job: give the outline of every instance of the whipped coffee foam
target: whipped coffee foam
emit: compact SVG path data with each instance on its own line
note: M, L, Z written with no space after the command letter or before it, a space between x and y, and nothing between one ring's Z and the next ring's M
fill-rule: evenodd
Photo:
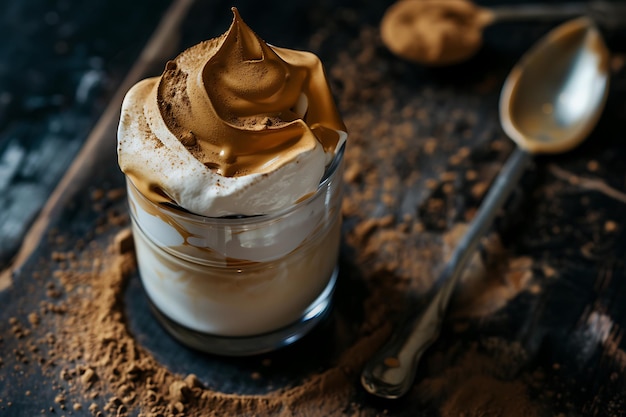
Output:
M120 167L141 193L156 203L169 202L197 214L214 217L230 215L250 215L270 213L290 206L315 192L327 166L346 139L346 130L336 109L320 60L311 53L268 46L242 20L234 8L234 19L228 31L222 36L199 44L185 51L167 64L162 76L141 81L130 90L124 100L118 134L118 155Z

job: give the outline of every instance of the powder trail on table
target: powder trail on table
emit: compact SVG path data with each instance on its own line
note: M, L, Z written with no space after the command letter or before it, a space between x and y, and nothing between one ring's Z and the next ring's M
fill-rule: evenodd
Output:
M439 404L439 410L442 417L454 417L458 416L469 417L496 416L519 417L538 417L544 415L544 407L530 398L527 381L519 375L528 360L525 350L517 343L511 343L499 338L487 338L460 355L450 366L440 369L431 376L420 382L414 390L415 395L424 401Z

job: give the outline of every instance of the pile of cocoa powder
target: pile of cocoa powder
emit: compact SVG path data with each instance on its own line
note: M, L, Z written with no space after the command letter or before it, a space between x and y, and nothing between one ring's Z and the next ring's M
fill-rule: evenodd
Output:
M511 146L497 133L496 126L466 110L476 105L475 98L452 92L442 94L451 102L442 107L428 105L435 93L427 88L402 97L398 97L377 29L367 26L339 56L329 71L350 136L346 154L344 217L344 250L367 289L355 342L327 369L317 372L297 386L278 389L262 396L229 394L204 386L201 375L178 375L161 364L129 333L123 295L130 277L137 276L126 211L110 208L94 228L94 240L78 242L74 249L51 254L54 272L34 278L47 286L47 296L37 311L28 312L28 323L12 318L12 335L20 340L19 357L38 362L56 394L55 403L42 410L42 414L110 416L312 415L319 416L388 414L386 408L364 406L354 398L364 398L357 381L363 364L390 334L394 318L406 307L406 294L422 295L429 289L487 187ZM416 383L409 399L411 407L426 406L436 409L444 416L510 415L523 416L541 415L542 406L530 398L529 389L541 376L522 372L527 359L521 345L496 338L485 338L461 353L457 344L432 353L427 365L426 377ZM491 315L523 291L540 292L533 276L533 262L528 258L510 256L494 233L483 243L483 255L473 259L452 308L453 324ZM124 200L124 190L94 191L93 199L95 211ZM475 169L471 157L477 134L479 147L492 155L491 161ZM464 190L471 190L461 213L451 201ZM44 337L32 337L42 328L48 329ZM9 410L8 402L0 405Z
M56 316L54 328L58 331L46 339L48 356L57 357L59 362L53 366L43 365L50 379L60 378L68 384L67 391L59 390L56 408L79 410L86 406L94 416L103 415L125 416L137 408L143 416L187 415L192 416L274 413L287 410L298 415L303 407L307 409L316 397L320 403L316 406L326 415L332 415L349 386L344 370L358 365L371 349L367 347L372 341L366 338L347 352L341 368L333 368L296 388L262 396L240 396L221 393L205 388L196 375L176 375L164 367L134 339L127 328L123 298L128 279L136 269L130 230L124 228L107 248L93 246L78 255L74 252L54 254L60 268L53 274L61 285L50 289L60 291L52 297L64 300L53 304L64 313ZM32 314L33 317L47 314L46 308ZM105 398L105 405L101 409L96 400ZM336 402L328 401L334 394Z

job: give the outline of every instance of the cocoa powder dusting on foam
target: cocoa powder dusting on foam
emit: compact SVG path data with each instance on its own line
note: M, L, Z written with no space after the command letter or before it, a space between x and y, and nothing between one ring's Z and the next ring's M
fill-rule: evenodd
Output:
M332 155L340 144L340 133L345 131L325 79L325 74L316 56L299 51L270 47L246 25L236 8L232 8L234 21L223 36L193 46L168 63L157 84L156 99L159 115L167 127L189 150L198 161L216 168L217 172L226 177L241 176L250 173L266 173L278 169L304 153L313 152L318 143ZM306 111L298 110L302 95L307 103ZM190 129L194 134L193 146L188 146Z

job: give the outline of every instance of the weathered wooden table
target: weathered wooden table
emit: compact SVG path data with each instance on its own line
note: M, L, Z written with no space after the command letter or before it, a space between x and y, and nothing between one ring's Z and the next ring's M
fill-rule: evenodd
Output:
M626 415L626 357L622 327L626 326L625 248L626 160L626 69L621 33L606 34L613 52L611 90L605 111L595 131L581 147L564 155L537 158L484 243L456 295L441 338L427 354L412 391L400 401L388 402L369 397L359 386L359 370L408 307L422 303L456 238L473 214L489 184L513 147L499 127L497 108L500 87L510 68L527 48L552 26L546 23L497 25L486 30L484 47L474 59L453 67L429 69L402 61L388 52L380 42L377 25L389 2L325 1L284 4L236 2L246 22L271 44L315 51L322 58L350 134L346 157L344 220L340 277L332 319L296 345L274 353L250 358L224 358L194 353L171 339L152 317L136 271L118 281L110 315L121 327L118 340L99 339L98 324L91 321L89 297L103 295L99 273L79 274L85 264L71 261L86 258L104 269L121 255L104 250L128 224L122 177L116 165L115 132L122 95L138 79L159 73L166 60L186 47L224 32L230 22L230 3L177 1L167 10L165 2L106 6L90 8L68 3L67 9L44 11L39 20L48 25L66 25L67 40L52 42L59 56L50 56L41 74L52 74L64 61L63 48L70 48L74 65L83 66L79 82L50 89L51 94L25 98L15 111L17 84L55 83L55 77L40 79L24 68L25 81L5 63L20 55L8 44L0 49L7 57L0 69L4 92L0 91L0 173L3 207L0 216L3 243L17 241L23 244L19 254L3 245L1 262L9 266L0 278L0 416L66 415L148 415L158 407L182 415L374 415L423 416ZM171 388L149 387L164 398L148 400L145 377L107 376L107 360L89 355L102 347L99 342L117 347L107 354L110 361L129 359L123 347L131 343L140 369L171 382L195 373L202 388L177 411ZM164 10L163 20L137 60L115 57L115 51L132 41L142 44ZM7 4L4 20L37 24L36 19ZM45 206L28 234L24 230L45 200ZM120 378L137 397L120 396ZM44 50L28 55L34 68ZM77 40L80 36L96 45L92 51ZM102 317L102 332L109 331L110 317ZM84 377L87 368L97 371L99 379ZM68 131L83 133L64 143ZM30 119L37 133L24 133ZM21 137L38 137L22 147ZM113 95L107 79L120 90ZM55 173L66 172L58 185ZM84 137L84 148L73 157ZM73 346L79 354L61 350ZM80 301L82 312L72 310Z

